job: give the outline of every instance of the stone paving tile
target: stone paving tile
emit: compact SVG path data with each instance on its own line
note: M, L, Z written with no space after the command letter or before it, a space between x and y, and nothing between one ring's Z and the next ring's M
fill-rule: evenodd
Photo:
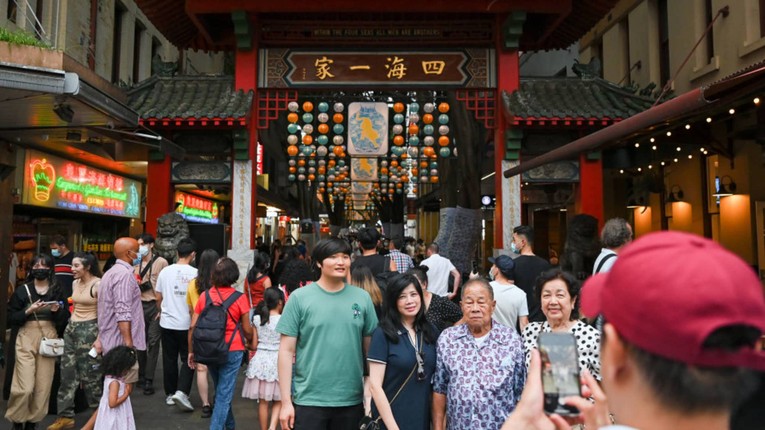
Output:
M192 430L209 429L210 418L201 418L201 403L196 386L196 379L192 385L191 401L195 408L193 412L182 411L178 406L169 406L165 404L165 395L162 386L162 377L161 356L157 367L155 384L156 394L149 396L143 395L142 390L136 389L131 396L137 430L171 430L175 429ZM234 393L233 408L238 429L259 430L257 401L242 398L241 393L245 367L243 367L237 380L237 387ZM56 416L49 415L37 425L37 430L44 430L55 421ZM83 412L75 416L77 430L84 424L90 416L90 412ZM0 399L0 412L5 413L7 402ZM0 428L12 428L8 422L0 418L3 423ZM4 371L0 371L0 383L3 378ZM208 386L213 387L211 379Z

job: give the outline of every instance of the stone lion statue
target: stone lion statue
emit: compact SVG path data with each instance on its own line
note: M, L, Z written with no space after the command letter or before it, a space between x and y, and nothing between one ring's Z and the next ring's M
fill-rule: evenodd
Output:
M175 212L171 212L165 214L158 218L158 222L157 235L155 243L154 250L158 255L164 258L171 264L176 261L177 253L177 245L181 239L189 237L189 228L184 218L179 214Z

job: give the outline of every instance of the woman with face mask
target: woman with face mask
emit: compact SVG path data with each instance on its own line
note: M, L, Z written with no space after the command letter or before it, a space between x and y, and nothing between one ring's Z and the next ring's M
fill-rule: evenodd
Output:
M49 255L41 254L32 259L32 282L17 287L9 302L8 315L10 325L19 328L15 344L16 358L10 397L4 418L12 422L14 430L28 429L36 429L36 424L44 418L47 413L56 358L44 357L39 354L40 341L44 338L57 338L56 325L64 324L68 317L66 298L57 285L55 280L53 259Z

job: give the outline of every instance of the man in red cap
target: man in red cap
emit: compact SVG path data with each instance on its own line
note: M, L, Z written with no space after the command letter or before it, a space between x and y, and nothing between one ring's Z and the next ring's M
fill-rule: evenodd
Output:
M592 396L595 404L579 397L560 400L565 403L577 407L588 430L595 428L669 430L700 429L715 430L730 429L731 415L738 405L757 388L756 370L765 370L765 355L754 346L765 331L765 300L759 279L745 262L713 241L698 236L676 232L662 232L648 235L627 246L610 271L590 278L582 289L582 309L589 318L602 315L604 319L601 349L603 392L590 375L584 375L583 397ZM521 401L502 429L565 429L569 426L561 416L543 414L543 399L539 356L535 351Z

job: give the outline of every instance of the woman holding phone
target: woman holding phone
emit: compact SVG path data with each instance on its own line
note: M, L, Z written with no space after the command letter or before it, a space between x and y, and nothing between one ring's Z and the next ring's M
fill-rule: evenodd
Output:
M436 337L435 330L425 317L423 291L418 280L413 275L403 274L394 277L385 290L383 306L383 317L378 328L373 332L368 354L369 370L369 383L373 401L372 416L381 418L381 428L391 430L405 429L410 430L429 430L431 425L430 404L432 386L431 381L436 365Z
M12 430L35 429L37 423L43 419L47 413L56 358L44 357L38 353L42 338L57 338L57 326L64 323L68 316L64 294L56 284L52 257L42 253L33 258L31 274L34 281L17 287L9 302L8 315L9 323L19 329L15 345L16 360L10 396L4 417L12 423Z

